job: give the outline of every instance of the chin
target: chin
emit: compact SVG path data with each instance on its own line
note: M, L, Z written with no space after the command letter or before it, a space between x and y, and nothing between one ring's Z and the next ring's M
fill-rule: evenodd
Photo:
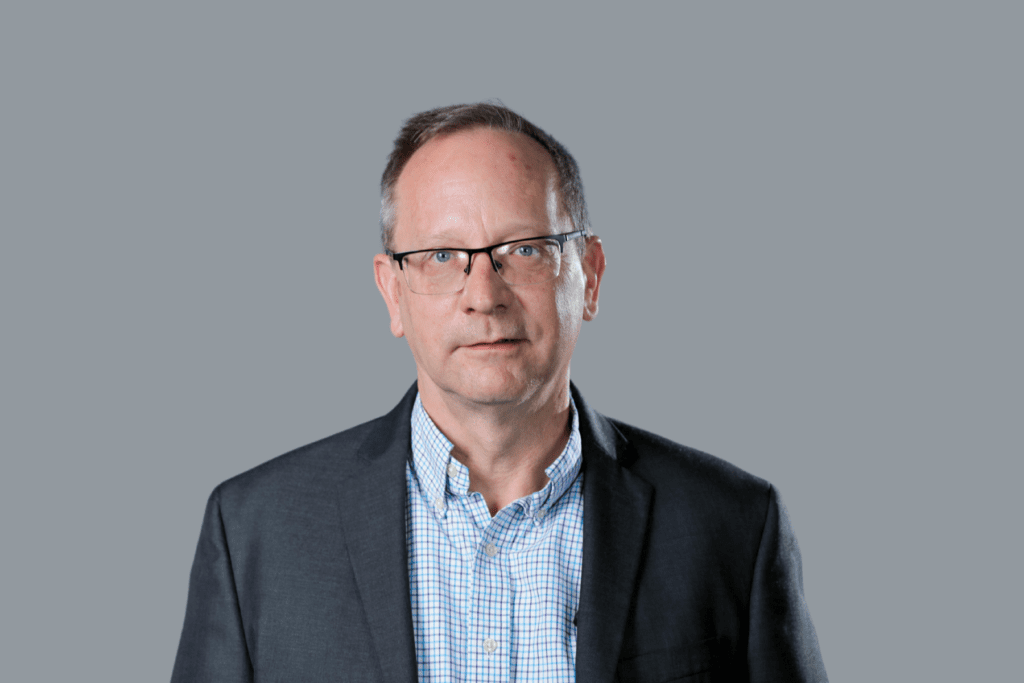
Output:
M495 405L518 404L526 400L531 392L527 392L518 387L509 387L493 388L476 386L463 391L453 392L459 394L464 400L483 405Z
M488 405L519 404L529 399L535 392L540 383L508 376L494 376L489 373L478 373L468 381L449 387L447 391L473 403Z

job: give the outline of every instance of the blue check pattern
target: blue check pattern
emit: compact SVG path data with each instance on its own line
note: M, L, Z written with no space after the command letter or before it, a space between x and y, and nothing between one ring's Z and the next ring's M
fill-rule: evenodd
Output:
M412 414L412 459L407 465L407 539L411 601L419 681L446 682L573 681L576 649L575 615L578 609L582 561L583 509L579 421L574 402L571 434L565 449L545 471L550 481L540 490L509 504L492 518L481 494L469 491L469 470L450 455L454 445L436 427L417 397Z

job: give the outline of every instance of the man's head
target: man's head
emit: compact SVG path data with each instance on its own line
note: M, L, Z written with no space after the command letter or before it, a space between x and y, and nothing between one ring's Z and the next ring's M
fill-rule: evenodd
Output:
M406 337L415 360L420 391L426 396L482 404L519 405L534 401L545 402L568 390L569 363L582 322L596 316L599 287L604 268L603 248L597 237L587 237L588 249L551 249L559 260L552 279L530 284L508 284L508 268L480 252L470 258L467 275L460 269L459 291L431 294L414 292L408 279L409 263L381 253L375 257L376 281L390 312L392 334ZM447 248L475 249L509 241L572 232L577 226L564 200L562 173L550 151L533 136L481 123L435 134L406 155L384 198L390 205L386 243L391 252ZM452 256L447 252L434 255L442 261ZM397 146L388 168L396 164Z
M407 120L396 139L381 180L381 205L380 222L382 245L385 249L391 249L395 222L396 202L394 188L405 166L418 149L434 138L477 127L482 127L522 134L533 139L549 154L558 174L558 193L562 210L570 219L575 229L589 231L589 222L582 183L577 162L558 141L518 114L503 106L484 102L480 103L446 106L419 113Z

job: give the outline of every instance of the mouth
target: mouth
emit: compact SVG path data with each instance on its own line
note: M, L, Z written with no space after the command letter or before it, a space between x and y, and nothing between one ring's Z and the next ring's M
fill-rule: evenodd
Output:
M474 349L488 349L511 348L517 346L525 341L524 339L510 338L502 338L488 342L482 342L466 346L466 348Z

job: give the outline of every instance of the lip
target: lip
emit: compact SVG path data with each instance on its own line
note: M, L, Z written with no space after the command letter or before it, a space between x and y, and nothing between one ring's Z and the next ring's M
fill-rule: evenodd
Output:
M513 349L517 348L526 341L519 338L501 338L493 341L481 342L474 344L466 345L462 348L477 350L500 350Z

